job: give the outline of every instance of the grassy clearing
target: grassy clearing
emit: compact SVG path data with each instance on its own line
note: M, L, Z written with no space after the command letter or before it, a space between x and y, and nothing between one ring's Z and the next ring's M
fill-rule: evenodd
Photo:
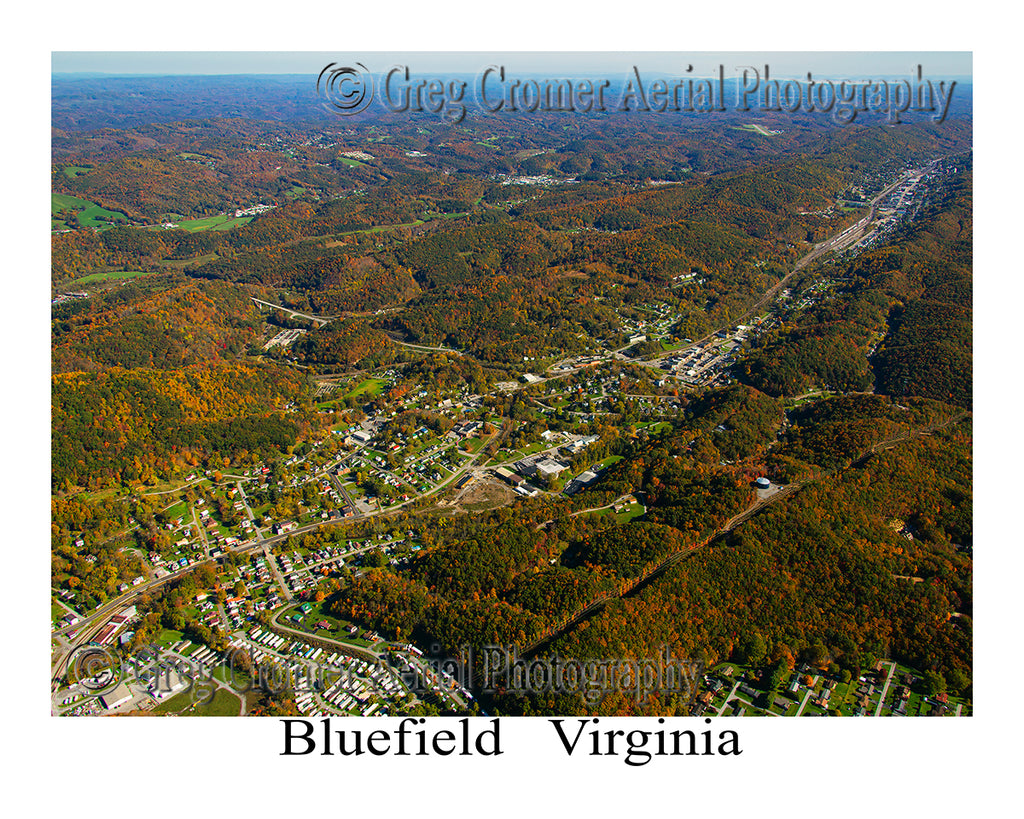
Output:
M140 271L109 271L105 272L95 273L73 280L72 285L101 283L106 281L128 279L153 275L157 275L154 273L148 273Z
M62 169L65 176L70 179L74 179L89 172L93 168L82 166L67 166Z
M761 126L756 124L749 123L741 126L732 126L733 129L750 131L765 136L772 136L776 135L775 132L769 131L765 129Z
M318 636L365 648L373 646L370 641L357 637L350 636L347 628L353 624L346 620L332 616L326 612L324 603L314 603L309 613L304 616L297 606L288 609L277 619L284 625L295 630L308 632L312 636ZM329 629L318 629L316 624L323 621L328 623ZM297 616L301 619L298 622L288 619L292 616ZM365 629L357 629L357 634L362 633Z
M250 675L236 667L234 668L228 665L219 665L214 670L212 674L213 678L229 686L237 692L248 691L253 685L254 681Z
M162 703L153 710L154 714L192 716L237 716L240 712L241 702L239 698L225 689L219 688L210 701L197 703L194 696L197 692L193 690L187 690L174 696ZM200 699L207 692L199 692Z
M632 503L627 509L620 513L616 514L616 522L622 524L627 523L637 517L641 516L646 511L644 505L637 503Z
M357 397L365 395L374 396L380 395L383 391L387 383L385 380L377 378L370 378L363 381L352 390L344 396L345 398L352 397Z
M61 194L51 193L51 214L55 214L59 211L68 209L77 210L86 208L94 204L88 200L65 194Z
M483 440L478 438L471 438L464 441L463 440L462 449L472 454L475 454L483 444Z
M192 232L198 232L208 230L227 230L237 226L247 224L254 217L235 217L224 214L220 215L181 221L177 223L177 228Z
M127 487L107 487L107 488L90 491L75 492L75 496L91 503L94 503L119 497L125 494L129 494L131 490Z
M183 500L179 500L165 510L164 509L164 514L172 518L177 518L185 516L186 513L190 511L189 507Z
M164 629L156 639L155 642L159 645L165 648L183 639L182 632L170 629Z
M75 211L78 225L89 227L109 227L111 223L128 222L127 218L124 214L106 209L91 201L65 194L57 194L51 193L51 215L68 210ZM51 220L53 229L60 229L73 226L61 220Z
M172 269L182 269L194 265L202 264L219 258L217 253L211 253L201 256L189 259L171 260L162 260L157 263L162 267Z

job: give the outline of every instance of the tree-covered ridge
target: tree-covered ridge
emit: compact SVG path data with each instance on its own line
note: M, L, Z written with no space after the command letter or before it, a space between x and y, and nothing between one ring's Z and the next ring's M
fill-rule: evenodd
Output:
M668 646L676 657L858 668L885 654L969 685L972 541L969 422L971 213L969 162L948 155L970 141L969 125L815 128L802 121L772 138L711 121L673 133L656 119L624 126L448 125L422 118L413 126L312 130L307 126L196 122L55 138L54 190L78 193L134 217L131 226L69 231L53 237L54 291L90 289L58 298L51 314L54 586L91 608L146 569L220 548L226 566L268 547L281 554L338 546L347 562L315 567L303 594L337 616L418 646L538 645L568 658L653 656ZM794 271L811 246L860 220L877 191L938 156L911 200L922 217L858 255L822 257ZM222 645L223 636L181 614L202 568L140 607L145 640L170 627ZM545 451L568 467L526 499L499 485L498 468ZM258 202L273 205L246 224L194 233L147 223L234 209ZM530 702L496 699L501 713L585 712L594 708L572 697ZM631 701L624 695L601 704L602 713L683 713L684 703ZM210 539L180 532L199 505L214 512ZM597 475L588 488L560 492L586 469ZM777 494L754 488L762 475L789 486ZM298 525L292 536L269 535L267 523ZM354 447L356 425L373 435L368 445ZM135 174L118 199L117 174ZM272 305L261 317L250 295ZM952 164L968 169L948 186ZM123 270L147 274L123 284Z
M654 656L664 644L678 656L698 657L708 662L731 658L746 663L750 638L757 637L773 660L784 657L809 659L816 645L825 646L825 657L857 672L876 657L888 656L959 679L971 678L971 559L957 548L970 538L970 432L959 428L875 455L865 466L807 487L738 527L725 544L694 553L630 598L611 604L553 645L563 657ZM913 532L911 540L897 530L905 525Z
M972 280L971 161L963 159L964 168L924 216L901 235L880 247L868 249L851 261L836 266L834 275L845 283L835 297L821 301L776 330L759 337L743 365L743 378L758 388L776 396L795 396L815 387L846 391L876 390L884 394L926 397L970 407L971 400L972 338L971 290ZM880 336L874 355L867 358Z
M52 380L52 481L54 488L97 487L146 480L155 475L168 477L173 471L197 464L214 455L224 459L241 459L284 449L294 442L300 430L294 416L283 415L284 405L305 395L306 384L292 372L270 365L219 363L166 371L112 367L101 372L56 374Z
M747 387L710 392L688 405L687 417L671 431L645 441L620 443L622 458L593 486L572 499L573 508L597 507L629 491L642 498L648 512L630 523L616 524L613 519L570 515L558 503L494 513L475 519L438 519L423 532L426 549L401 576L367 575L339 594L334 611L395 633L458 650L457 638L476 648L518 633L520 648L544 636L595 601L612 600L549 647L563 658L649 657L668 647L674 656L747 662L754 643L762 646L760 659L801 658L857 670L877 656L891 656L960 681L970 678L970 546L971 542L970 429L966 422L949 426L956 408L917 398L900 405L882 396L854 395L811 403L792 413L784 431L779 403ZM800 463L805 484L708 545L709 536L753 502L751 479L763 467L773 472ZM662 712L664 702L628 703L614 696L600 706L600 713ZM498 697L504 710L561 713L565 705ZM670 558L678 563L619 600L617 595ZM719 462L721 447L733 450L737 463ZM873 445L889 441L888 447L872 453Z
M52 367L54 372L94 371L109 367L175 369L201 362L235 358L256 338L261 321L254 305L244 292L215 283L199 283L174 278L129 284L86 301L71 303L54 311L52 322Z
M878 444L907 437L914 431L940 425L957 414L954 407L925 399L905 399L906 403L902 404L883 396L871 395L850 395L827 398L796 409L789 415L790 424L779 446L772 451L768 460L770 471L781 479L788 480L807 473L807 466L828 469L840 468L865 455Z
M972 402L972 246L972 174L969 167L928 218L911 231L906 241L894 249L900 254L899 275L911 283L911 293L889 313L889 330L873 363L880 389L894 395L918 395L970 407Z
M366 322L358 319L345 319L331 322L323 326L312 329L293 345L292 349L297 359L303 362L350 367L358 364L366 369L393 362L398 354L397 345L382 331L369 327Z
M372 570L356 581L329 605L332 614L368 624L380 633L394 639L412 639L426 643L437 642L455 653L466 645L478 650L488 645L527 644L543 632L543 619L524 609L493 597L447 598L433 594L417 583L386 572Z

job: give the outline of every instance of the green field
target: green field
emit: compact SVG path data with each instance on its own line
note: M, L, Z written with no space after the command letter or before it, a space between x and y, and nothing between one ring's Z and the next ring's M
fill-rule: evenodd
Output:
M362 167L366 164L362 162L350 157L338 157L339 161L348 166L355 167Z
M221 215L189 220L184 220L177 223L177 227L191 232L198 232L208 230L227 230L233 227L247 224L254 217L235 217L226 215Z
M162 703L154 709L153 713L162 715L177 714L192 716L235 716L239 715L241 703L238 697L224 689L218 688L212 699L208 702L196 704L193 698L194 690L187 690L175 695Z
M175 630L167 629L163 629L155 641L157 644L166 648L182 639L182 632Z
M632 503L626 510L616 515L617 522L621 524L626 523L644 514L646 510L642 504L636 503Z
M483 444L483 440L479 438L470 438L462 441L462 449L467 452L474 454L478 451Z
M370 641L357 637L351 637L346 630L351 622L326 613L326 603L315 603L308 614L302 615L297 605L284 611L278 618L279 623L296 630L309 632L312 636L320 636L340 642L366 648L373 645ZM330 624L330 629L317 629L315 624L323 620ZM299 615L302 619L297 623L288 618L293 615ZM364 629L360 629L357 633L361 633Z
M127 222L127 218L124 214L108 210L91 201L65 194L57 194L51 193L51 216L63 210L71 210L76 211L77 223L82 226L89 227L101 227L108 226L112 222ZM55 219L52 222L52 229L62 229L75 226Z
M86 173L93 169L91 167L75 166L67 166L62 169L66 177L70 179L74 179Z
M148 273L140 271L107 271L109 272L94 273L74 280L71 285L99 283L110 280L127 279L153 275L157 275L154 273Z
M370 378L363 381L347 394L344 398L353 397L358 397L363 395L376 396L381 394L387 382L378 378Z
M192 265L199 265L218 258L217 253L211 253L189 259L165 259L156 263L162 267L172 269L182 269Z

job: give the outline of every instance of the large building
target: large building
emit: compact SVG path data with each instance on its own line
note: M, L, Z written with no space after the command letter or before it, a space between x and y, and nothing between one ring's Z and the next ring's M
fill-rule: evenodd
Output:
M544 478L549 478L556 477L563 471L567 469L567 466L553 459L547 458L536 463L536 471L538 475Z
M112 690L101 695L100 699L104 707L108 710L112 710L130 701L133 696L131 692L125 683L121 682Z

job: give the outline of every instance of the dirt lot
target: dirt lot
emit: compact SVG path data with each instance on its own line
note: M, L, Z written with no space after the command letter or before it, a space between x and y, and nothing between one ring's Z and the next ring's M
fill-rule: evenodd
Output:
M449 508L465 512L479 512L497 508L509 504L516 498L516 494L508 487L492 478L485 478L472 480L451 500L446 503Z

